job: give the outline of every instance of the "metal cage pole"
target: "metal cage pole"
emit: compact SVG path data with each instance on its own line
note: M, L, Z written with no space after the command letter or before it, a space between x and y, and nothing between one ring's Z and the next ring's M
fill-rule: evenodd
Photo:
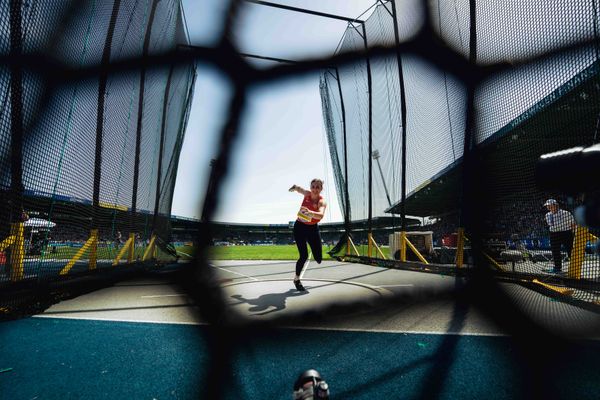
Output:
M397 22L398 20L396 7L394 1L390 1L392 8L392 15L394 27L394 32L399 76L401 112L402 136L402 166L401 189L401 228L402 232L406 232L406 213L405 209L406 195L406 168L407 136L406 127L407 113L405 89L401 53L399 49L400 42Z
M349 237L351 228L350 221L350 204L348 182L348 163L347 140L346 114L339 72L339 68L335 67L336 78L338 85L342 115L342 125L344 149L344 193L345 203L344 218L345 232L347 237Z
M113 38L121 2L121 0L114 1L102 56L101 65L102 68L99 79L97 105L96 137L95 148L94 173L92 208L92 216L90 238L88 240L90 244L89 257L89 269L92 270L96 268L97 256L98 225L98 219L100 214L99 205L99 198L101 177L102 159L103 133L106 90L108 75L107 69L110 62L112 43Z
M474 127L474 107L475 85L472 80L467 83L467 113L463 154L463 167L462 172L463 178L461 194L461 206L459 222L458 237L456 260L456 267L462 267L464 260L464 246L465 236L464 231L465 227L473 234L473 224L477 224L478 215L477 206L472 197L476 174L473 155L474 139L473 133ZM476 7L475 0L469 0L470 12L469 62L474 66L477 62ZM477 235L471 235L471 246L473 250L477 247L478 238Z
M140 83L138 103L138 108L136 134L135 156L133 182L130 228L130 240L135 235L136 229L137 199L138 189L139 173L140 155L143 123L144 105L144 95L145 87L146 67L145 65L141 67L140 78ZM155 17L158 0L153 0L150 14L144 40L142 58L146 58L148 54L148 50L150 41L153 23ZM130 262L132 261L130 257Z
M24 188L22 180L23 156L23 71L20 64L11 64L10 70L11 74L10 82L11 102L11 192L10 198L12 203L11 212L11 221L10 236L14 239L10 248L10 278L13 282L24 278L23 262L25 250L23 232L23 196ZM19 59L22 55L23 46L22 39L22 12L20 0L11 0L10 5L10 56L14 59Z
M167 80L163 102L161 133L159 145L159 151L157 171L157 184L155 198L154 213L152 227L153 235L156 228L156 223L159 210L159 205L161 193L161 181L162 161L164 150L164 146L166 130L166 125L168 108L169 96L171 89L171 83L175 65L171 64Z

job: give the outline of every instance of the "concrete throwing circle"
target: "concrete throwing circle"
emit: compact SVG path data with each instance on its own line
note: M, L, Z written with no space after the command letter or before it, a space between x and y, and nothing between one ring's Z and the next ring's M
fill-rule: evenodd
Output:
M356 282L319 279L303 279L302 282L307 291L299 291L295 289L292 280L272 279L274 280L257 280L232 283L223 286L223 290L227 304L235 312L250 319L270 319L301 314L310 311L317 311L337 305L345 305L355 303L370 304L392 295L389 290L378 287Z

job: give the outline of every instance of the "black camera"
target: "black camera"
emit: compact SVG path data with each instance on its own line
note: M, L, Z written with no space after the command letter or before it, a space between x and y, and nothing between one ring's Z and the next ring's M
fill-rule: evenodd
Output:
M535 173L537 186L542 190L560 191L572 198L576 196L582 195L582 204L575 209L574 216L578 224L592 228L600 228L600 180L599 176L600 170L600 143L586 148L582 147L576 147L542 155L538 160Z
M329 389L328 385L317 371L313 369L310 369L300 374L294 384L293 398L296 400L329 399Z

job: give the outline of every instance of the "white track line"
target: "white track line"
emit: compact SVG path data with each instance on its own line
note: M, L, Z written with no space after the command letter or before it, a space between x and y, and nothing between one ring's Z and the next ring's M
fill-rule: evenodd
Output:
M350 332L360 332L382 334L401 334L410 335L414 334L423 335L446 335L469 336L506 337L511 335L499 333L471 332L463 332L425 331L402 329L383 329L361 328L345 328L309 326L282 326L281 329L319 331ZM85 320L109 322L122 322L152 324L177 325L208 326L209 324L205 322L193 321L176 321L156 320L121 318L108 318L80 317L56 315L46 315L41 314L32 316L33 318L54 319L64 319ZM591 337L589 340L600 340L600 339Z
M309 255L307 260L303 268L299 277L299 279L302 279L304 274L307 269L310 262L310 259L312 255L312 252L309 252Z
M213 267L227 272L248 278L255 281L259 281L259 279L257 279L251 276L240 273L226 269L227 268L218 267L214 265L211 264Z
M393 285L377 285L377 287L385 288L388 287L411 287L415 285L413 284L397 284Z

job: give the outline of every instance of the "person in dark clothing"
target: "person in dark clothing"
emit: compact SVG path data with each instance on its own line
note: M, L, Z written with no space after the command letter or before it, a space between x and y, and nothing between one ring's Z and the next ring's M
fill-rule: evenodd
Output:
M321 263L322 259L322 244L318 224L325 215L326 202L320 194L323 188L323 181L319 179L312 179L310 187L310 191L294 184L289 190L291 192L296 192L304 196L301 207L297 215L297 219L294 225L294 237L299 253L299 258L296 263L294 282L296 289L301 291L305 290L300 280L301 274L308 257L307 242L310 247L314 258L317 263Z

